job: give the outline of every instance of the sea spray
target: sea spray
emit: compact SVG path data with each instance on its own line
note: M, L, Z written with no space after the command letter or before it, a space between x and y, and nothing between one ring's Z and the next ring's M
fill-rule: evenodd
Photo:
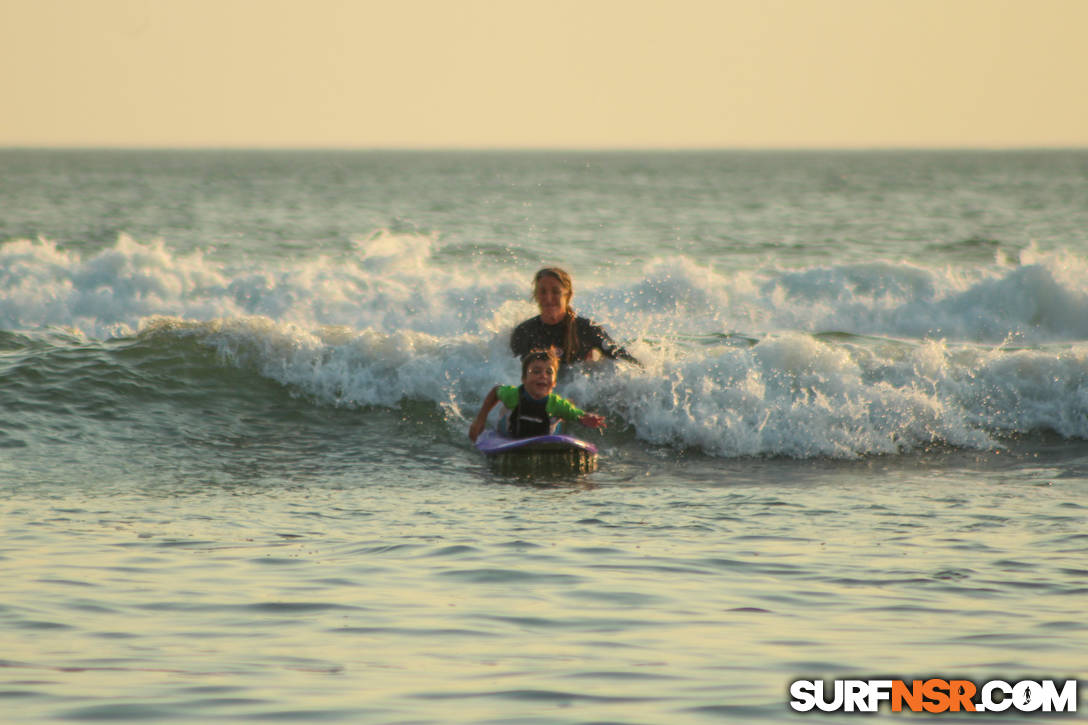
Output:
M581 275L574 301L579 311L601 322L645 365L575 373L560 390L584 406L599 409L643 442L723 456L852 457L918 451L935 445L974 448L999 447L1004 436L1050 430L1068 438L1088 435L1084 413L1088 399L1088 305L1083 258L1028 249L1017 264L999 258L984 268L925 267L915 262L878 262L792 269L767 268L729 273L687 257L658 257L603 279ZM228 263L198 251L176 253L166 244L121 237L113 247L85 255L41 239L0 245L0 318L6 331L63 348L71 345L55 331L68 331L78 340L127 340L138 334L195 343L214 352L220 365L249 371L320 407L393 409L409 400L436 406L452 430L462 429L492 384L517 381L518 368L507 348L509 329L534 312L525 280L494 272L492 259L435 260L442 243L433 237L380 232L343 257L325 254L286 262Z

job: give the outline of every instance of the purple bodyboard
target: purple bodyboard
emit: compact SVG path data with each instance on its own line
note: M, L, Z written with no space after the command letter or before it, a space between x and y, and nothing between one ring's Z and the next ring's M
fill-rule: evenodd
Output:
M597 448L592 444L577 438L565 435L547 435L522 438L508 438L494 431L488 430L481 433L475 443L477 449L486 455L520 452L576 452L580 451L593 455L597 455Z

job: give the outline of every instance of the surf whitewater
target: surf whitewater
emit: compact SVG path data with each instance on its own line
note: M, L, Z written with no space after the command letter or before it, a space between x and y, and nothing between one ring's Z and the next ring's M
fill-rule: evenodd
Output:
M577 372L561 386L567 396L608 415L640 442L721 456L850 457L911 452L937 445L987 450L1011 436L1049 432L1071 439L1088 436L1088 260L1068 252L1047 253L1028 247L1013 259L998 256L987 265L931 266L905 261L728 270L678 254L631 262L610 275L580 274L575 301L579 311L601 322L645 363ZM381 231L339 253L287 260L230 260L205 251L177 252L164 241L142 242L123 235L110 247L86 253L43 240L15 240L0 246L0 311L6 375L16 377L35 369L41 384L7 389L5 405L44 395L73 401L102 395L153 396L183 386L268 386L319 408L388 409L423 402L452 430L464 428L486 390L497 381L516 381L517 367L506 346L511 327L535 312L527 296L527 274L494 274L495 261L472 253L451 260L435 237Z

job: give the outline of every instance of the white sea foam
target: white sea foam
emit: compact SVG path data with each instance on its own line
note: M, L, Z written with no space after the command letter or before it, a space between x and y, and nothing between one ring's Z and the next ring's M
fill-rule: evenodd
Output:
M619 365L611 375L575 374L562 390L581 405L601 410L649 443L698 448L715 455L850 456L908 451L935 444L988 448L1001 434L1049 429L1068 437L1088 437L1088 271L1083 258L1028 249L1015 261L998 259L984 268L929 268L901 261L728 273L685 257L659 258L602 279L576 269L576 306L605 325L644 362L645 368ZM244 366L324 405L395 407L406 400L427 400L443 408L452 426L463 426L491 384L516 381L518 370L506 347L511 326L533 313L526 280L473 258L438 263L434 238L383 233L359 242L351 255L255 265L229 264L198 252L178 255L162 242L143 243L124 236L111 248L85 256L43 240L11 242L0 247L0 329L27 333L61 327L99 338L154 332L195 337L233 365Z

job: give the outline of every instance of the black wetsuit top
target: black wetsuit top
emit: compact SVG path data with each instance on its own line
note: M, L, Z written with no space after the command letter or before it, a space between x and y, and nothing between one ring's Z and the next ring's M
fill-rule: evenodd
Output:
M539 315L517 325L512 333L510 345L514 354L519 357L523 356L534 350L546 349L554 347L560 350L561 358L565 359L564 322L552 325L543 323ZM575 320L578 347L574 352L574 360L583 360L591 350L598 348L609 358L629 361L638 364L638 361L623 348L616 344L604 329L587 318L578 316Z
M519 397L518 405L511 412L508 419L508 426L511 437L518 438L547 435L552 432L552 418L547 412L548 397L538 400L531 397L521 384L518 389Z

